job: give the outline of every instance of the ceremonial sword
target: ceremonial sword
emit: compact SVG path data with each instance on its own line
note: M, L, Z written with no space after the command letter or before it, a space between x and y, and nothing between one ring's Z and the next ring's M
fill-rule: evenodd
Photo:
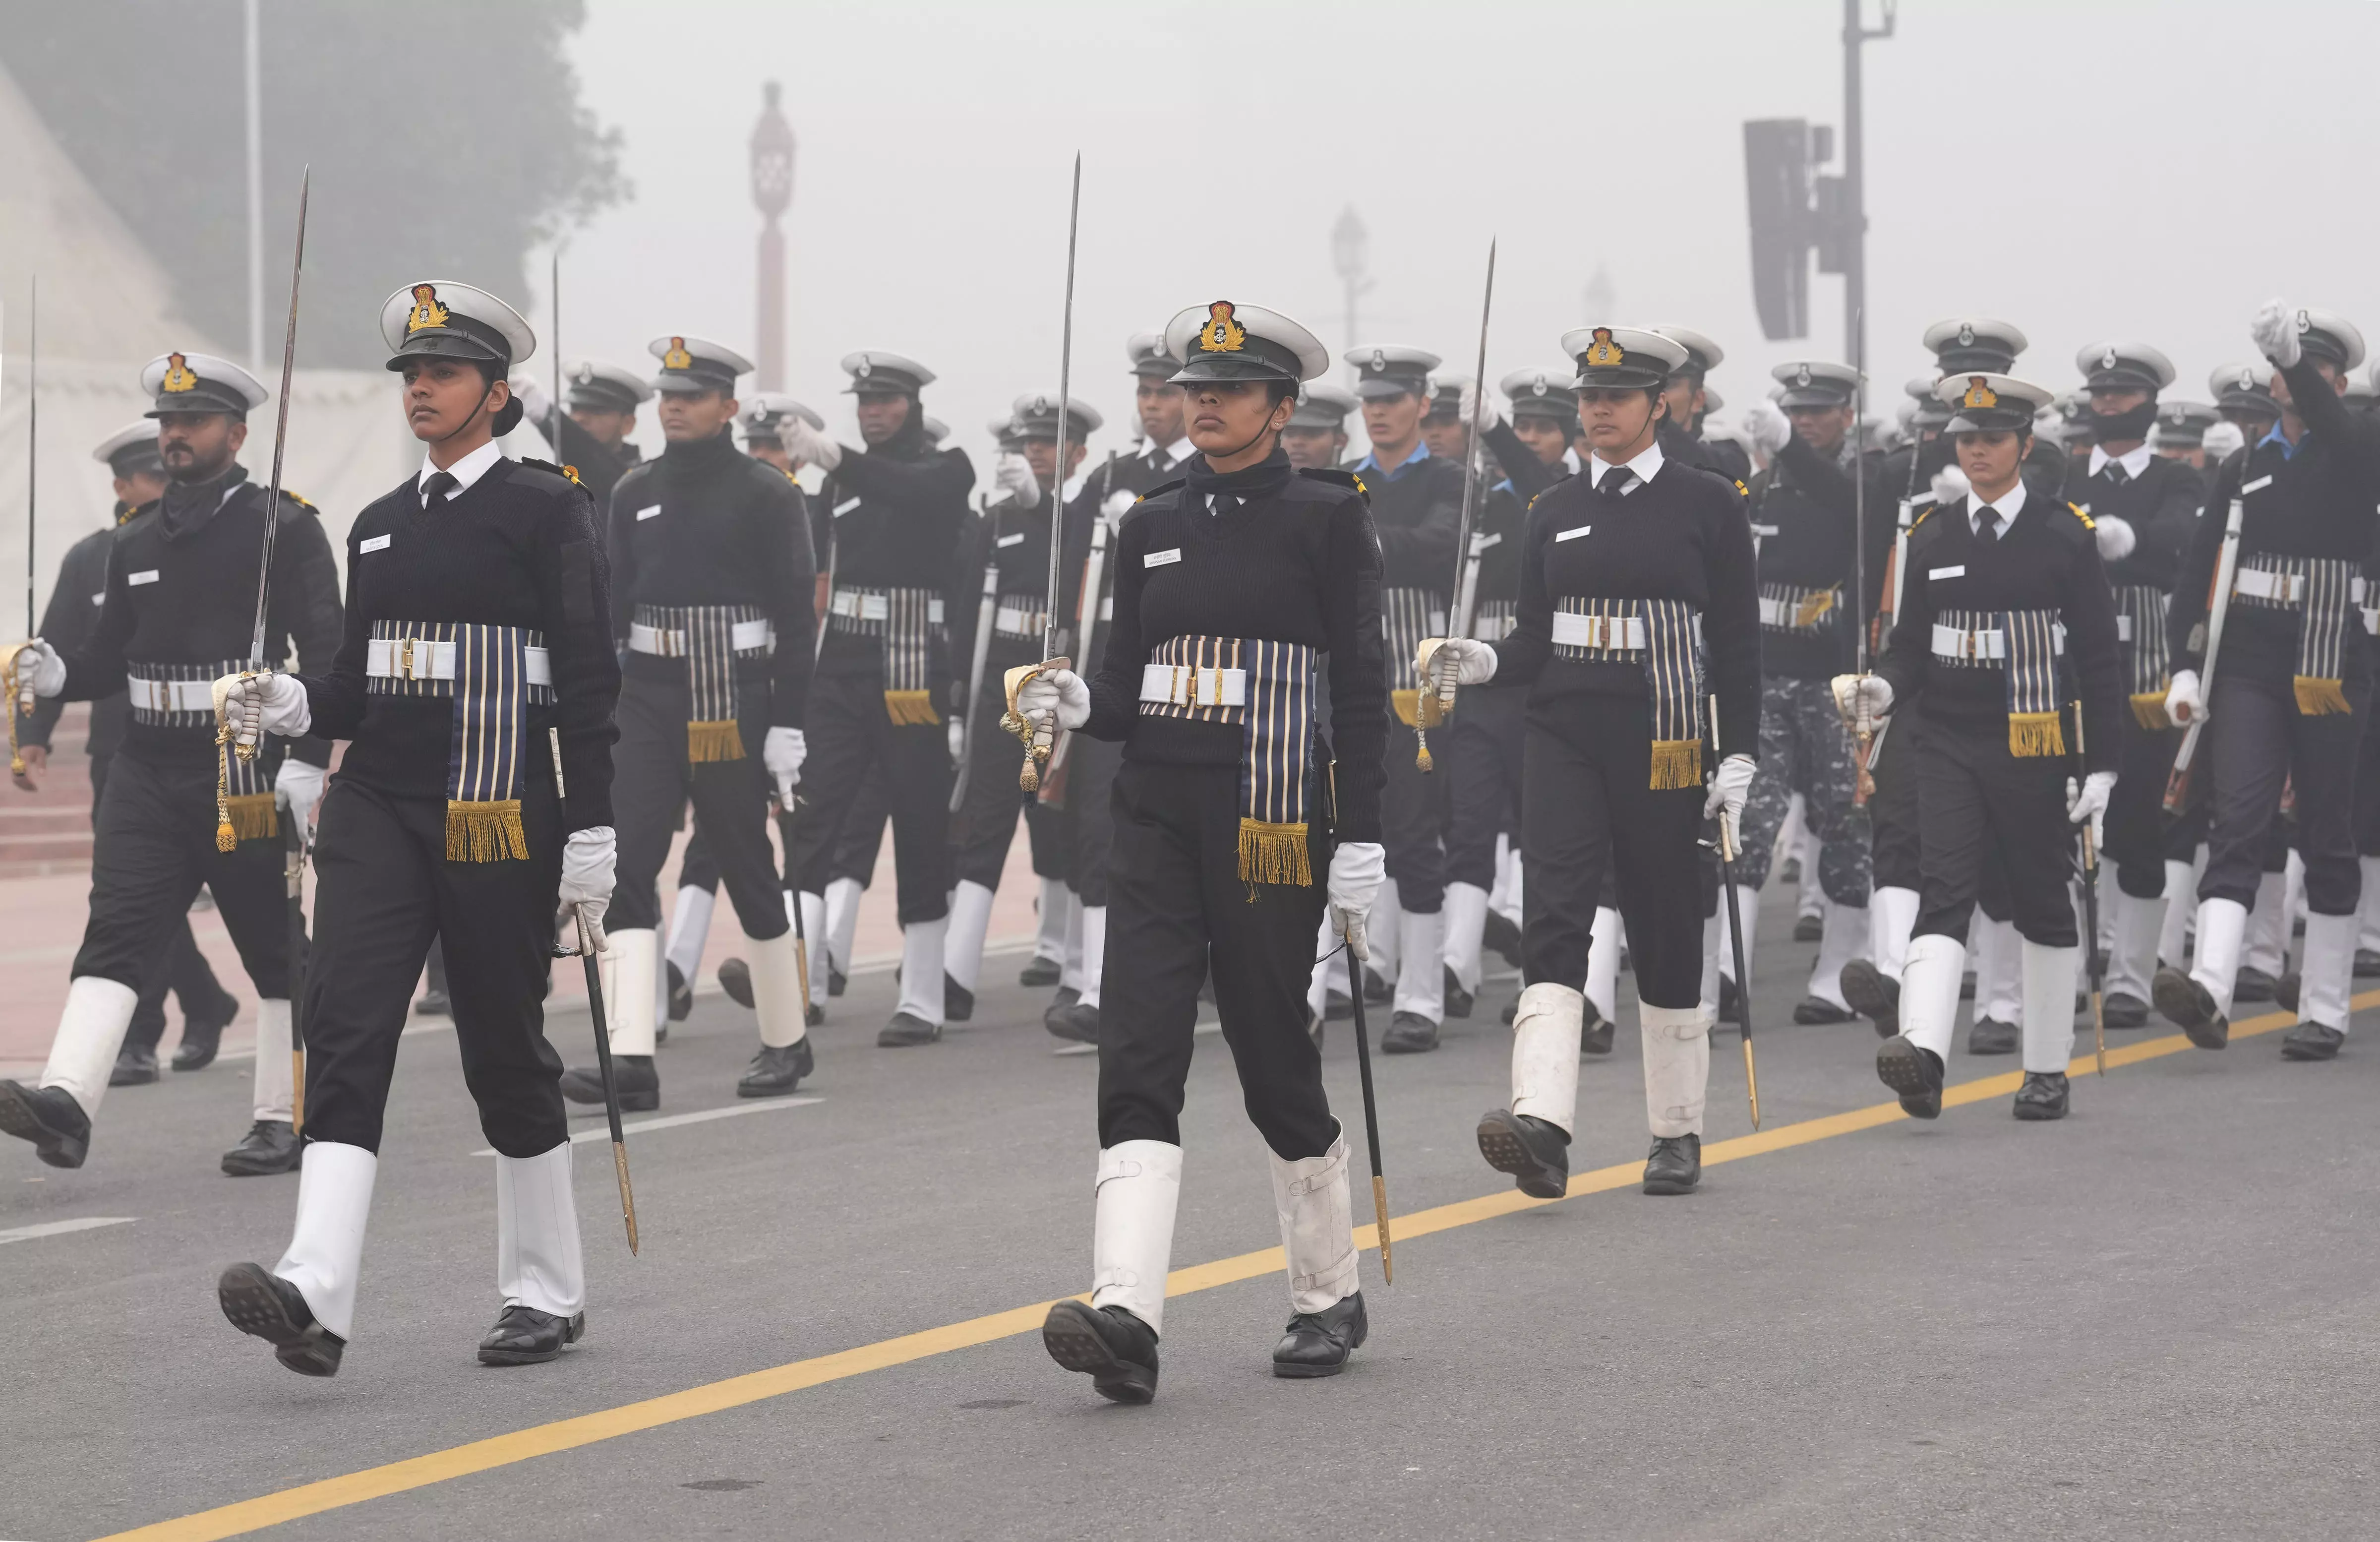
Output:
M1865 545L1864 335L1863 312L1855 312L1853 336L1861 341L1860 357L1854 360L1854 416L1852 433L1854 494L1855 586L1853 607L1857 633L1855 672L1864 678L1870 670L1871 649L1865 592ZM1855 762L1854 806L1863 806L1875 790L1870 765L1874 739L1873 728L1865 725L1865 714L1854 714Z
M1044 655L1040 664L1017 667L1005 672L1003 685L1009 707L1002 725L1025 743L1027 756L1020 771L1019 787L1028 801L1038 789L1056 728L1057 712L1053 706L1046 721L1038 724L1026 719L1015 705L1019 688L1044 672L1069 667L1071 661L1058 655L1059 623L1056 602L1060 591L1064 516L1063 491L1068 431L1071 426L1071 339L1078 234L1081 156L1078 151L1074 161L1062 330L1062 347L1055 470L1045 606Z
M1366 960L1358 959L1342 926L1342 949L1348 961L1354 1031L1356 1038L1360 1084L1365 1111L1378 1236L1382 1258L1383 1283L1393 1283L1390 1224L1379 1135L1379 1127L1368 1046L1363 973ZM1332 817L1336 824L1335 760L1328 767Z
M608 1122L628 1244L633 1256L638 1250L638 1230L615 1081L598 953L582 904L571 906L578 939L576 952L582 958ZM558 802L566 798L558 727L548 728ZM569 957L574 950L555 944L554 957Z
M2107 1070L2104 1021L2105 964L2098 945L2098 900L2096 887L2099 871L2098 856L2092 821L2085 819L2081 827L2082 888L2086 932L2083 941L2088 970L2097 1075L2104 1077ZM2082 700L2078 697L2073 704L2075 728L2075 759L2079 776L2078 791L2089 777Z
M1447 630L1448 638L1468 638L1472 631L1472 611L1475 604L1477 556L1473 550L1485 447L1482 427L1488 389L1484 373L1489 319L1491 315L1497 242L1491 236L1482 304L1482 315L1474 379L1474 402L1456 548L1456 568ZM1443 722L1451 711L1456 685L1452 670L1438 663L1436 647L1425 647L1415 665L1427 688L1417 693L1415 714L1416 767L1425 774L1435 769L1427 737L1427 729Z
M30 280L27 312L29 345L28 398L28 457L26 642L8 648L5 667L0 667L0 679L5 679L6 692L15 698L8 727L11 773L22 777L27 769L18 742L19 723L30 718L35 704L32 670L22 666L23 655L37 634L34 595L36 582L38 353L38 275Z
M1738 854L1731 823L1723 803L1718 814L1718 836L1715 847L1720 869L1720 884L1728 914L1730 937L1735 965L1738 1010L1737 1018L1746 1071L1751 1124L1755 1132L1761 1128L1755 1061L1749 1015L1751 983L1738 897L1731 871ZM1709 729L1714 755L1718 753L1716 695L1706 696L1706 706L1710 716Z

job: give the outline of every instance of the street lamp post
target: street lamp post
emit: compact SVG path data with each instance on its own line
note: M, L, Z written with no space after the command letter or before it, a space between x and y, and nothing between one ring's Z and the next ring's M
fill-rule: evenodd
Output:
M1357 346L1358 299L1373 286L1366 275L1368 231L1352 205L1346 207L1334 226L1331 238L1335 269L1342 283L1344 298L1344 343L1349 349Z
M763 217L757 259L756 320L759 388L781 391L784 383L786 324L784 284L785 255L780 220L790 205L796 140L780 109L781 84L773 80L764 83L764 107L750 141L750 171L753 202Z

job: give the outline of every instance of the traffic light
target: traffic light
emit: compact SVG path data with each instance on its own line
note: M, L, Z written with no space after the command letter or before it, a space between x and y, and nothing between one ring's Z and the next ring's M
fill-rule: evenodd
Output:
M1775 341L1807 337L1810 258L1815 250L1819 273L1843 274L1857 237L1845 179L1815 170L1834 157L1832 128L1795 118L1749 120L1743 125L1753 281L1756 307L1765 337Z

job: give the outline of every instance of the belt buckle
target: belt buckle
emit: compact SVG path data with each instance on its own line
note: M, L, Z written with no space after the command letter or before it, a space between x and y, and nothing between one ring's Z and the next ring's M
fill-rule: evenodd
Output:
M1975 661L1981 657L1980 647L1980 634L1971 630L1961 632L1961 656L1970 661Z
M399 639L400 647L396 669L397 677L409 680L418 679L416 672L415 638L408 636Z

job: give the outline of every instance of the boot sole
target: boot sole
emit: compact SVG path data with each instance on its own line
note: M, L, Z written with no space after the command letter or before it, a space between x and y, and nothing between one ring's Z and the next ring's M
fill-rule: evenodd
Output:
M491 1366L507 1366L546 1363L560 1358L564 1349L578 1341L584 1335L583 1315L565 1325L561 1341L551 1351L523 1351L480 1346L476 1352L479 1364Z
M2228 1021L2220 1015L2208 1016L2199 999L2203 987L2177 971L2160 970L2152 985L2153 999L2155 1010L2180 1029L2192 1045L2203 1049L2218 1050L2228 1047Z
M660 1106L659 1092L655 1090L649 1092L623 1092L618 1095L622 1112L645 1112L657 1110ZM561 1088L565 1099L571 1103L600 1108L603 1106L605 1099L598 1083L590 1086L577 1087L565 1083Z
M1931 1120L1940 1116L1940 1087L1926 1075L1920 1050L1912 1046L1897 1053L1889 1044L1876 1057L1876 1070L1880 1081L1897 1095L1902 1110L1913 1118Z
M1566 1196L1567 1170L1558 1175L1532 1153L1525 1142L1508 1121L1511 1116L1498 1110L1483 1117L1475 1132L1480 1153L1493 1169L1513 1176L1520 1191L1531 1197L1550 1200Z
M1615 1025L1609 1019L1599 1019L1597 1022L1583 1031L1581 1041L1581 1056L1601 1057L1609 1055L1613 1049Z
M1091 1376L1095 1390L1117 1403L1148 1404L1153 1401L1157 1373L1150 1367L1126 1361L1118 1356L1087 1316L1093 1310L1077 1302L1066 1301L1054 1303L1041 1328L1045 1348L1054 1362L1064 1369Z
M2281 1047L2281 1058L2287 1060L2301 1062L2325 1061L2337 1059L2339 1046L2311 1046L2284 1042Z
M740 1081L735 1088L738 1097L752 1099L789 1095L798 1089L800 1078L780 1084L757 1084Z
M1853 1013L1871 1021L1880 1039L1898 1035L1898 992L1886 990L1887 978L1864 960L1852 961L1858 968L1847 964L1838 981Z
M2013 1118L2021 1121L2035 1122L2058 1120L2067 1117L2070 1109L2064 1106L2018 1103L2013 1106Z
M278 1362L297 1374L318 1377L334 1377L338 1368L337 1359L324 1360L308 1338L308 1329L294 1322L263 1268L251 1263L228 1267L218 1279L218 1302L226 1319L239 1331L273 1343Z
M0 1086L0 1132L33 1144L38 1159L47 1165L63 1169L79 1169L87 1157L89 1135L78 1138L42 1123L37 1108L24 1099L14 1086Z
M225 1175L233 1177L268 1176L297 1172L301 1166L303 1147L295 1146L285 1158L268 1164L247 1158L236 1159L233 1154L226 1154L221 1162L221 1169Z
M1699 1169L1692 1177L1684 1179L1658 1179L1648 1176L1643 1182L1642 1191L1645 1195L1672 1196L1690 1194L1697 1191L1699 1183Z

